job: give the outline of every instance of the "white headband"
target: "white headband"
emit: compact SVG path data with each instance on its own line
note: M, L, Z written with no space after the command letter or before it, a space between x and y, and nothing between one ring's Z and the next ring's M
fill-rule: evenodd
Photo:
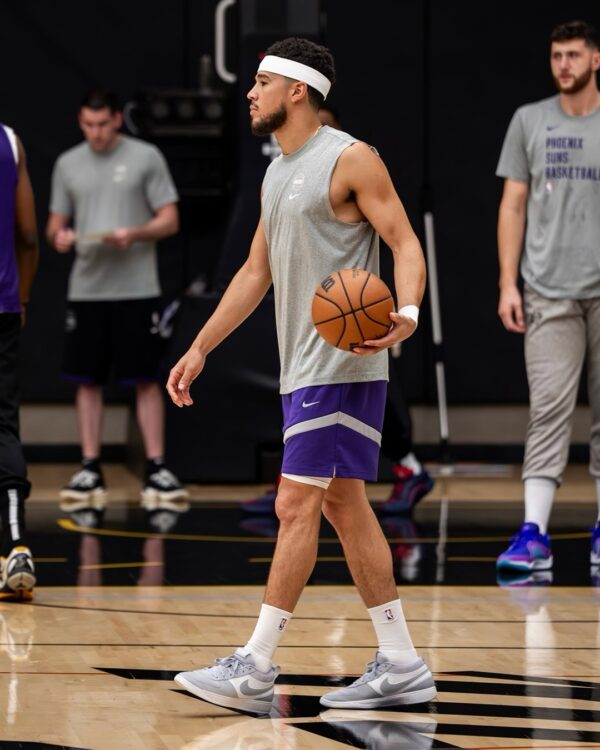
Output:
M328 78L315 69L302 63L277 56L271 55L266 55L259 65L258 72L271 72L304 82L311 86L322 94L325 100L331 87L331 83Z

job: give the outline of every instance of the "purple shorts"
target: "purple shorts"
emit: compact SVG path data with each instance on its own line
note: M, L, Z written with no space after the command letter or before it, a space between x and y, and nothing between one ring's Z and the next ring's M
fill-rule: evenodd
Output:
M373 481L377 479L378 463L387 387L387 381L374 381L357 383L310 386L282 396L284 419L284 451L281 472L305 476L355 478Z

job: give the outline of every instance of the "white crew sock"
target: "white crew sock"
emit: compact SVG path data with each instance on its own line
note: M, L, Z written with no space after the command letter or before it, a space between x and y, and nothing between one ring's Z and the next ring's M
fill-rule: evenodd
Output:
M377 635L379 651L391 662L408 665L414 663L418 657L409 634L400 599L399 599L368 609Z
M600 523L600 479L596 479L596 491L597 495L598 511L597 523Z
M400 459L398 463L407 468L411 470L415 475L420 474L423 470L422 465L416 457L413 452L410 452Z
M556 482L552 479L532 477L524 480L525 516L525 523L537 523L541 534L547 534L548 523L552 507L557 486Z
M250 652L259 671L266 672L272 667L272 658L279 644L281 637L293 615L291 613L263 603L253 634L243 650Z

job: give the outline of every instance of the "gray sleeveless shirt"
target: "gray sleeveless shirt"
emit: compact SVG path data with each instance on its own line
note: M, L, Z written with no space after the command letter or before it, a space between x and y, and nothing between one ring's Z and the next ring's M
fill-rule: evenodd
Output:
M281 368L280 392L285 394L307 386L328 384L387 380L388 355L386 351L367 357L357 357L335 348L319 336L314 327L311 316L312 298L317 287L328 275L343 268L363 268L377 274L379 270L379 237L369 222L349 223L338 220L332 209L329 196L331 178L338 159L343 151L357 141L346 133L325 126L295 152L277 157L267 169L262 188L262 219L266 236L275 297L275 309Z

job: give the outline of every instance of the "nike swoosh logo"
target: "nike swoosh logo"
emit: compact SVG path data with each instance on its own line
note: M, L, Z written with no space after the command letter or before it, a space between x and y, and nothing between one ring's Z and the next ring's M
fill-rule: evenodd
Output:
M551 131L556 129L560 127L560 125L555 125L553 126L546 126L547 131Z
M288 195L288 199L291 200L292 200L299 196L302 193L291 193Z
M390 675L384 678L379 685L377 689L383 693L387 689L391 689L396 690L404 685L407 685L414 682L416 678L421 678L426 676L426 672L424 672L420 675L414 672L408 675L400 675L395 679ZM415 684L411 685L411 689L416 689ZM417 679L417 684L422 680Z
M251 688L249 680L239 685L239 692L244 695L251 696L255 696L263 694L270 690L270 686L266 685L258 689Z
M320 403L320 401L310 402L308 403L303 401L302 406L304 408L306 408Z

